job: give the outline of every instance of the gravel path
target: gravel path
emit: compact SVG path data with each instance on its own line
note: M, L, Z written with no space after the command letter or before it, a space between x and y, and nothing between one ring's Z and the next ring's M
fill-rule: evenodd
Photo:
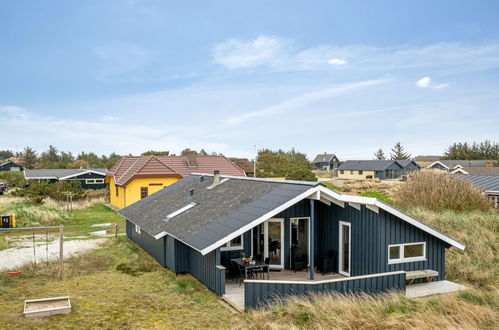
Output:
M0 270L13 270L20 266L34 261L33 246L23 248L12 248L0 251ZM107 239L88 239L86 240L72 240L64 242L64 259L88 250L96 248ZM59 239L48 243L48 252L46 248L46 244L37 243L35 251L36 253L36 262L38 263L47 261L47 254L49 260L59 259Z

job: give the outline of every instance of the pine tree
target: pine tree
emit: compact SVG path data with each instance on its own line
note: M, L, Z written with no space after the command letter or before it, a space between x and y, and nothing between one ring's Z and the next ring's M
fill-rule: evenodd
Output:
M21 156L23 159L23 166L28 169L32 169L34 166L37 160L37 155L35 151L35 150L28 146L24 148L25 149L21 152Z
M382 148L378 149L378 151L374 153L375 160L385 160L386 158L386 157L382 149L380 149Z
M391 151L390 155L392 160L403 160L410 159L411 155L409 153L405 152L404 148L401 143L402 142L397 142L391 150Z

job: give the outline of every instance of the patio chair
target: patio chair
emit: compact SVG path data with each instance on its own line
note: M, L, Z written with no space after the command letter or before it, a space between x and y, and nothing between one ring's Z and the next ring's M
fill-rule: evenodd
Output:
M335 267L336 255L335 251L331 250L328 250L328 252L327 256L321 256L319 262L317 266L318 271L322 272L323 276L327 273L331 273L335 271Z
M307 261L305 257L302 255L302 251L300 247L296 246L294 246L291 251L292 255L292 261L291 268L296 272L307 268Z
M270 279L269 270L269 269L262 267L263 268L253 270L253 272L257 278L259 274L261 274L263 279L264 279L266 273L269 280ZM270 259L268 256L264 261L265 264L270 265ZM267 267L269 267L268 265Z

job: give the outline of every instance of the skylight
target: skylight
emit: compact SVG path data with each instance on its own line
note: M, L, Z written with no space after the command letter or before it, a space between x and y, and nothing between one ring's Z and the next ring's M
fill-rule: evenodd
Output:
M197 205L197 204L198 203L192 202L187 205L171 213L164 219L162 220L167 221L168 221L174 217L181 214L186 211Z

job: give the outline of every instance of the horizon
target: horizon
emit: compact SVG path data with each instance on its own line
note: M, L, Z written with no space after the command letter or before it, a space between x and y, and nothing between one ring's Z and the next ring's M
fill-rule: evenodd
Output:
M225 2L195 4L183 3L170 4L155 0L103 1L93 0L82 3L55 2L50 5L36 2L13 2L4 4L0 16L0 38L3 48L0 58L0 119L1 132L0 148L18 152L28 145L40 153L51 145L74 154L84 151L99 154L139 154L148 150L167 150L176 154L186 148L221 153L228 157L255 158L254 149L289 150L293 147L311 159L324 152L336 154L341 160L370 159L380 147L388 157L391 148L399 140L410 155L442 155L453 142L499 141L499 45L498 2L422 1L415 3L349 1L302 3L297 1L255 2L248 4Z

